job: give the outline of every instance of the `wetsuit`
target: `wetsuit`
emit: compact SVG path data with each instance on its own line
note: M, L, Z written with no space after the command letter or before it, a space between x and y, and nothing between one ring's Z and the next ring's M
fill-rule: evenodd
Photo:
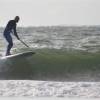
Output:
M13 42L12 39L11 35L12 31L17 38L18 40L19 38L16 31L16 21L14 20L10 20L7 25L4 31L4 36L8 43L6 54L6 55L10 55L10 51L13 46Z

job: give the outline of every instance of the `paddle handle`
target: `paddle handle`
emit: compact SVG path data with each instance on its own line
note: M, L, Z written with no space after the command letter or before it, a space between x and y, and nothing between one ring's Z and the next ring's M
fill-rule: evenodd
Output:
M29 47L26 43L21 40L18 40L25 45L25 46L29 48Z

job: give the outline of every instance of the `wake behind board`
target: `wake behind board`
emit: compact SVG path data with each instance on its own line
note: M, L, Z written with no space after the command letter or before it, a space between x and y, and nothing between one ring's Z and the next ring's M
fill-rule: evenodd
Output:
M0 58L3 59L8 59L13 58L17 58L20 57L18 58L23 57L33 56L31 55L35 54L35 52L29 51L28 52L24 52L16 54L8 55L10 56L4 56Z

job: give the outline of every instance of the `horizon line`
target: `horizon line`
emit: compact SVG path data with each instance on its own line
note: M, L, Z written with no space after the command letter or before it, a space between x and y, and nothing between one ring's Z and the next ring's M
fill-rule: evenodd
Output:
M60 25L33 25L25 26L21 25L23 26L20 25L16 27L54 27L58 26L63 27L78 27L87 26L85 27L94 26L100 26L100 24L95 25L97 24L91 25L62 25L58 24ZM7 27L5 26L0 26L1 27Z

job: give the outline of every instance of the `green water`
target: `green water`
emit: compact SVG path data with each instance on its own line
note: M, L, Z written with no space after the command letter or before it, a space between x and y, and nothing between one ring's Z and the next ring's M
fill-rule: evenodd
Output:
M66 81L64 80L71 81L93 81L99 81L100 71L100 53L90 53L86 52L70 51L59 50L47 49L43 49L39 50L35 50L36 54L33 55L29 57L21 58L23 57L18 58L8 59L4 62L3 66L8 68L8 70L4 72L5 76L4 78L9 79L27 79L44 80L53 80L60 81L58 80Z

